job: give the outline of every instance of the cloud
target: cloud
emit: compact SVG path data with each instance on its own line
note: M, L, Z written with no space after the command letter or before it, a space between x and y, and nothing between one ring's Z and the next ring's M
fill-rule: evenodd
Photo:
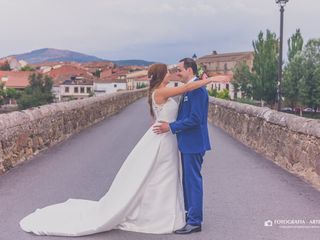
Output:
M3 56L44 47L50 47L68 49L96 55L109 59L132 58L147 58L152 60L170 62L178 61L180 57L196 53L200 55L216 50L220 52L239 51L246 51L251 49L251 43L260 30L270 29L277 33L279 28L279 9L273 0L230 0L226 1L210 0L115 0L17 0L0 0L1 11L0 20L2 24L0 42L0 55ZM312 25L320 20L318 12L320 4L317 0L308 0L308 4L304 1L289 1L285 13L285 38L289 37L299 26L305 38L320 37L320 32Z

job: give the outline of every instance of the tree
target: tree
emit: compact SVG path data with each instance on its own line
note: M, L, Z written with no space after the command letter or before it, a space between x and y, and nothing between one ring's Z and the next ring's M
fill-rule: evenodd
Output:
M265 39L263 32L260 32L257 40L253 42L254 52L253 71L254 71L252 84L253 98L261 101L261 105L263 105L264 101L271 105L275 104L276 100L277 92L277 77L278 55L278 42L276 38L276 34L271 32L270 30L267 30Z
M138 82L136 86L136 89L146 88L148 86L144 83L142 83Z
M45 75L41 74L34 73L30 75L29 80L30 86L25 89L21 96L18 100L18 105L20 109L24 109L32 107L34 107L50 103L54 102L53 101L54 97L51 90L52 90L53 83L52 79L48 76L43 76Z
M95 76L99 78L100 78L101 72L102 72L101 69L96 69L96 71L92 74Z
M52 77L51 79L49 76L38 73L34 73L29 76L29 78L30 88L34 90L38 89L42 92L46 93L50 92L51 94L51 90L53 85Z
M6 89L6 102L10 104L12 103L11 100L13 99L18 100L21 95L21 93L15 89L9 88L10 89Z
M310 39L306 45L303 51L303 56L304 60L303 67L304 71L303 74L303 78L299 85L301 91L301 95L302 103L306 106L310 107L316 110L320 105L320 39Z
M12 88L6 89L4 87L4 83L1 83L0 81L0 105L9 103L10 105L11 103L11 99L18 99L20 97L20 93L15 89L10 89Z
M230 99L229 94L229 90L225 89L221 90L223 91L218 92L216 97L219 98L229 100Z
M28 65L27 65L23 67L19 70L24 71L35 71L35 69Z
M210 96L214 97L228 100L229 98L230 100L229 94L229 90L225 89L222 89L224 90L218 92L217 89L213 89L211 90L207 90L207 91L209 95Z
M217 89L213 89L211 90L207 90L209 95L209 96L216 97L217 97L218 93Z
M300 29L297 29L295 35L294 33L288 41L288 57L289 63L294 58L296 54L302 51L304 42L303 38L301 34Z
M1 81L0 84L0 106L3 105L5 97L5 94L4 85Z
M89 92L89 97L91 97L95 96L95 93L92 91Z
M303 96L301 90L305 86L303 85L302 85L304 81L304 72L305 70L303 65L304 59L301 53L297 53L291 60L285 68L284 73L283 89L283 93L285 98L289 103L292 109L294 109L299 103L303 102Z
M242 96L245 98L251 98L252 96L252 85L253 77L254 77L250 70L248 65L244 62L238 62L233 70L233 80L230 82L233 84L235 91L235 99L237 95L237 92L241 91Z
M302 54L303 44L303 39L299 29L291 37L288 41L288 63L284 70L283 93L285 98L289 103L293 110L297 105L303 101L302 99L301 90L304 85L302 85L304 80L304 68L303 64L304 62L304 58ZM300 111L301 116L303 111Z
M5 61L4 63L0 65L0 70L3 71L10 71L11 69L10 65L8 61Z

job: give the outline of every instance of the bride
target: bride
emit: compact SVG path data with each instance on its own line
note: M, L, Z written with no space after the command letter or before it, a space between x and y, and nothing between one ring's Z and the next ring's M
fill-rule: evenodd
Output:
M185 225L185 214L181 178L181 168L177 144L175 136L170 133L158 135L154 133L151 126L139 141L124 162L113 181L107 193L98 201L71 198L64 202L51 205L38 209L21 219L19 223L21 228L25 231L40 235L69 236L82 236L115 229L138 232L160 234L170 233ZM201 80L186 84L182 86L173 88L166 87L172 75L168 72L166 64L153 64L147 72L150 79L149 98L150 112L156 121L164 121L171 122L176 120L178 105L172 97L201 87L211 82L210 80Z

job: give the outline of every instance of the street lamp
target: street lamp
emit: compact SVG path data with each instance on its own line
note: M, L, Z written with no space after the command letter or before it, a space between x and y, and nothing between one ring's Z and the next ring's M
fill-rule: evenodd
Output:
M194 56L193 54L192 58L195 62L197 60L197 56L194 52Z
M276 0L276 2L280 7L280 41L279 56L278 75L278 90L277 94L278 102L278 111L281 111L282 91L282 85L281 87L282 79L282 71L283 53L283 24L284 8L286 4L289 0Z

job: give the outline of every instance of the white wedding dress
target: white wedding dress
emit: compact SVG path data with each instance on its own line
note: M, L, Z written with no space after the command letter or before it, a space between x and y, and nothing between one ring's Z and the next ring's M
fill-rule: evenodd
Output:
M19 223L21 228L27 232L31 232L37 235L72 236L82 236L115 229L138 232L161 234L170 233L185 225L185 215L181 174L181 166L177 144L175 136L170 132L160 135L154 134L151 127L139 141L124 162L112 183L107 193L98 201L71 198L64 202L51 205L38 209L21 219ZM156 119L170 122L175 121L179 105L170 97L164 105L153 104ZM154 103L154 93L152 97Z

